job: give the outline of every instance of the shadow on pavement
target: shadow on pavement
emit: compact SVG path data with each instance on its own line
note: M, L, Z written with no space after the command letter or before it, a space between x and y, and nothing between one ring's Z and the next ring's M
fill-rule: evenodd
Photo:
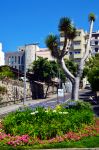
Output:
M95 98L95 94L90 90L85 91L85 92L80 94L79 99L88 102L92 105L93 110L96 116L98 116L99 117L99 100L98 100ZM99 99L99 98L98 99Z

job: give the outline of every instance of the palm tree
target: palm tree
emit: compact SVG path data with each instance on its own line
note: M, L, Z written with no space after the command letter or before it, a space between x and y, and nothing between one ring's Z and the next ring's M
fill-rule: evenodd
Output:
M93 27L93 23L95 20L95 16L92 12L89 16L90 25L90 29L89 36L87 44L85 53L83 58L82 58L80 63L78 69L77 75L75 76L70 72L65 64L64 57L66 54L68 50L67 51L67 46L68 42L71 43L71 42L76 36L76 29L69 18L68 17L64 17L60 19L59 25L58 27L59 31L63 33L64 35L64 42L62 50L60 48L60 41L58 36L50 35L46 38L46 42L45 40L47 46L51 51L52 57L53 55L56 59L57 58L58 63L60 64L67 78L71 81L72 85L72 92L71 99L76 100L78 100L78 95L80 79L82 75L85 61L87 58L89 54L90 43L92 32Z
M59 26L59 31L63 33L64 35L64 44L62 50L60 50L60 38L58 36L54 35L50 35L47 37L45 42L47 46L50 50L53 57L57 58L58 63L61 64L62 68L63 68L64 72L69 79L72 80L74 77L71 73L67 68L65 65L64 59L63 59L67 52L67 47L66 49L67 43L68 42L69 42L75 38L76 34L76 29L73 25L71 21L68 17L64 17L60 19L59 25L58 28Z

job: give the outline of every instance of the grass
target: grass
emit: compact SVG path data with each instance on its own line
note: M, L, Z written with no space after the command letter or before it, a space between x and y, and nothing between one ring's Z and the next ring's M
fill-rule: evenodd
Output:
M72 141L64 142L49 144L42 145L40 144L38 145L34 145L30 147L26 147L26 148L39 149L45 149L60 148L90 148L99 147L99 137L89 137L85 138L79 141L74 142ZM24 146L23 148L25 148Z
M35 149L45 149L60 148L94 148L99 147L99 136L93 137L95 136L91 137L83 138L82 140L74 142L72 141L65 142L67 141L56 143L51 144L47 144L41 145L43 144L37 144L30 146L19 146L15 147L7 146L0 145L0 150L19 150L32 149L30 150Z

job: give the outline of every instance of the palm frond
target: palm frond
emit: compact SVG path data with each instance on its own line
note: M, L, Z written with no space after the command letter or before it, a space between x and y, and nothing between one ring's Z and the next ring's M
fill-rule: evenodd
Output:
M72 40L76 37L77 33L76 35L77 32L75 27L72 27L69 33L68 32L68 37L71 41Z
M94 13L90 13L88 17L88 20L91 21L95 21L96 17Z
M59 40L58 36L54 35L50 34L52 35L48 35L45 41L47 47L50 49L52 56L56 58L57 57L59 57L59 50L58 52L59 48Z
M66 17L64 17L60 19L59 26L58 27L59 31L64 31L64 32L71 29L71 22L70 18Z

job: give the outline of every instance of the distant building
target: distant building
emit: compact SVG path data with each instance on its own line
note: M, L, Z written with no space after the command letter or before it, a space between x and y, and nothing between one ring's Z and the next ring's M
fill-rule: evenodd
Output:
M72 42L72 43L67 42L67 53L65 57L65 58L70 59L71 59L76 62L79 62L80 60L83 56L85 52L86 37L85 35L86 35L83 29L77 29L77 35ZM62 49L64 41L64 35L61 31L60 36L60 49Z
M86 39L85 33L83 29L78 29L77 31L77 35L74 39L72 43L70 51L70 56L68 57L72 59L76 62L80 62L81 58L83 57L85 53Z
M91 44L92 51L92 55L94 55L98 53L99 53L99 31L94 32L92 33Z
M53 58L49 49L47 48L41 48L36 44L29 44L27 45L18 47L18 50L15 52L9 52L5 53L5 65L8 65L18 69L22 71L24 71L25 59L26 61L26 69L27 69L31 68L31 65L33 61L38 59L38 56L45 58L48 58L48 60L55 60L55 58ZM85 33L83 29L77 29L77 35L72 42L72 43L67 42L67 53L65 57L65 58L69 59L73 59L72 60L79 63L81 59L84 55L85 52L88 34L89 33ZM92 55L99 53L99 31L92 33L91 44L91 49ZM2 51L2 45L0 42L0 65L4 65L4 53ZM60 34L60 49L62 50L64 42L64 35L62 31ZM26 53L26 58L25 56Z
M18 69L22 71L24 71L25 61L26 63L26 69L27 71L30 67L31 68L32 63L33 61L38 59L38 56L45 58L48 58L48 60L52 60L54 59L51 55L50 51L46 48L39 48L38 45L34 44L29 44L25 46L18 47L18 51L14 52L9 52L5 53L5 64L14 68Z
M2 43L0 43L0 66L6 65L5 64L5 62L4 59L5 61L4 56L4 52L2 50Z
M49 58L47 59L51 61L56 59L53 57L52 57L50 50L48 48L40 48L38 52L37 50L37 54L36 52L38 58L38 56L45 58Z
M29 45L18 47L18 51L14 52L9 52L5 53L5 65L7 65L20 70L23 71L24 71L25 61L26 63L26 70L30 68L31 64L36 58L36 52L39 48L37 45L33 44L29 44Z
M23 71L24 69L24 51L17 51L15 52L9 52L5 53L5 65L7 65L20 70Z

